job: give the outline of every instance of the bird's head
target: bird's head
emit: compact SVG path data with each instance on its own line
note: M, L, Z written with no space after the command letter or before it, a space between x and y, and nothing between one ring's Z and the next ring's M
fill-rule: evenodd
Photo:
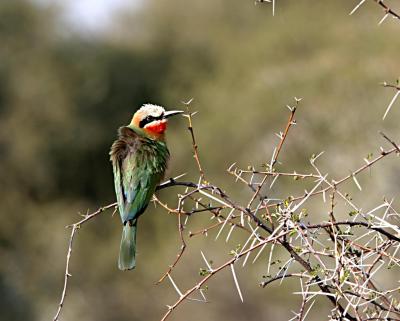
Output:
M131 124L133 126L141 129L145 131L149 135L154 138L158 139L162 138L165 131L167 127L167 119L172 116L179 114L184 112L182 111L167 111L162 107L157 105L149 104L145 104L138 110L137 110L132 119Z

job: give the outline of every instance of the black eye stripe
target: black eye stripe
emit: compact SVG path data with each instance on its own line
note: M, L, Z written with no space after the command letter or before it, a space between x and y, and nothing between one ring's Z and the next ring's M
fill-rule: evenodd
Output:
M154 122L152 121L160 120L164 118L164 113L160 114L162 115L156 117L156 116L149 115L143 119L139 122L139 127L142 128L149 123Z

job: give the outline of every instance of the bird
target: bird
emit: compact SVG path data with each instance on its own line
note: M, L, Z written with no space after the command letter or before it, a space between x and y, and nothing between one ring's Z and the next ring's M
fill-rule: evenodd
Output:
M162 106L151 104L145 104L135 112L129 125L120 127L118 131L118 138L113 142L110 152L110 160L113 168L115 191L119 212L123 226L118 263L118 268L123 271L134 269L136 265L136 241L137 223L139 216L144 213L158 185L164 177L170 154L165 141L165 133L169 117L183 113L183 111L178 110L166 111Z

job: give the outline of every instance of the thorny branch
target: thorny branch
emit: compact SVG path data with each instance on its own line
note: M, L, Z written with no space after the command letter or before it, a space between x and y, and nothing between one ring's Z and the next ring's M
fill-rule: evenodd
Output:
M271 162L268 167L271 171L278 160L279 155L287 136L290 128L295 124L294 118L296 110L301 99L294 98L296 102L295 106L291 107L292 106L287 106L290 111L289 119L288 119L284 132L279 133L278 137L280 138L279 144L278 145L274 150ZM247 206L249 209L256 198L259 194L266 181L269 175L265 175L262 181L255 189L253 187L254 194L250 200ZM228 170L228 172L235 174L234 172ZM252 186L252 182L249 183L248 186Z
M197 145L192 124L192 118L196 113L197 112L192 113L190 112L189 107L192 101L192 99L191 99L187 102L183 102L187 107L187 114L183 115L188 119L188 129L190 133L192 141L193 153L193 157L195 158L198 168L198 170L200 174L200 182L204 177L204 172L201 165L198 150L198 145Z
M189 295L198 290L211 278L217 273L229 266L233 265L240 257L244 256L258 248L266 244L274 241L285 235L283 233L275 237L271 237L265 240L243 252L234 256L234 257L218 267L218 268L207 271L207 275L199 282L196 285L189 289L183 294L180 297L172 306L168 306L168 310L165 314L161 320L162 321L166 320L175 308L186 299L190 296Z
M395 18L400 19L400 15L394 11L387 5L385 4L383 0L374 0L376 3L382 7L386 15L391 15Z
M380 6L384 12L384 15L378 24L382 24L389 16L393 17L395 19L399 19L400 21L400 14L398 13L394 10L383 0L371 0ZM273 16L275 14L276 0L255 0L255 4L271 3L272 7L272 12ZM354 7L350 13L350 15L354 14L363 4L367 2L367 0L359 0L359 1L355 7Z
M273 157L269 166L270 171L276 163L278 159L280 152L288 134L289 130L292 126L296 124L294 120L295 113L297 109L298 105L301 100L302 99L295 98L296 103L295 106L291 107L292 106L287 106L290 111L290 113L288 121L285 128L284 132L279 134L280 140L276 150L274 150Z
M197 182L179 180L181 176L167 180L157 190L173 187L184 189L177 197L177 206L172 206L154 196L155 201L164 211L178 216L178 231L182 245L174 261L157 283L168 278L179 295L178 299L169 307L162 320L166 320L179 305L186 300L200 300L189 297L197 292L207 303L204 287L218 272L230 267L235 285L242 301L243 297L234 267L241 259L243 267L254 252L253 264L262 255L266 246L270 245L266 270L268 274L261 283L264 288L275 281L287 279L299 279L301 291L294 293L302 296L301 305L292 320L304 320L316 301L325 298L332 304L331 319L340 320L398 319L400 315L399 287L380 289L375 279L385 269L399 268L400 216L392 205L392 201L385 200L370 211L362 210L343 189L346 182L352 181L361 191L361 186L357 178L363 172L390 155L400 151L396 142L381 132L382 137L394 147L388 150L380 149L379 156L364 158L365 164L338 180L327 180L327 175L315 164L320 154L310 160L312 171L307 173L298 173L294 171L276 171L275 165L290 128L295 123L294 116L299 100L296 99L296 106L292 108L284 132L279 135L280 140L273 152L270 164L264 169L253 168L244 170L233 165L227 170L239 182L249 189L251 194L245 206L232 198L221 188L204 180L204 172L199 159L199 153L193 128L192 113L188 110L189 131L195 160L199 175ZM228 228L226 242L235 233L241 233L247 237L244 245L231 251L233 256L214 269L202 253L207 268L201 271L202 279L185 291L181 291L177 282L173 280L174 269L189 245L183 236L192 215L208 215L216 221L195 232L189 232L189 237L196 235L207 235L215 231L216 239ZM77 230L84 224L108 209L116 208L115 202L84 216L81 220L68 227L72 227L67 254L63 291L57 312L53 320L58 321L67 293L68 281L71 275L69 269L73 244ZM269 198L261 187L271 187L284 178L299 182L313 182L313 188L298 196L283 195ZM327 220L313 223L307 221L307 206L319 194L325 203L327 192L331 192ZM282 246L290 256L277 271L273 264L275 246ZM346 215L335 207L340 201L352 210Z
M390 89L395 89L395 93L389 103L384 114L383 119L384 121L385 119L392 107L395 103L400 94L399 78L396 83L397 84L389 84L386 82L384 82L382 83L383 87L392 88Z
M185 197L179 196L179 202L177 210L171 210L165 205L158 201L164 208L167 208L169 212L174 212L178 214L178 228L181 242L181 246L175 260L172 265L170 265L168 269L164 274L156 283L157 284L161 283L167 276L169 276L173 269L177 264L183 255L186 248L186 243L184 238L183 231L185 227L182 221L182 215L189 213L184 213L182 208ZM193 99L191 99L187 102L183 102L187 108L187 114L184 114L188 121L188 129L190 133L192 141L193 157L195 158L198 169L200 175L199 180L199 184L203 181L204 177L204 171L203 171L199 156L198 147L195 137L194 130L192 124L192 116L196 114L191 112L189 107ZM205 206L201 206L204 208L201 210L195 209L191 211L191 213L195 212L204 211L213 212L218 208L213 208ZM187 197L191 197L188 194Z
M85 223L90 220L107 210L113 208L116 210L117 203L115 202L100 208L93 213L84 215L83 219L71 225L66 227L71 227L71 231L67 253L66 265L65 268L64 283L60 301L58 307L57 311L52 321L58 321L61 311L63 307L67 292L68 281L71 276L69 269L69 266L72 253L73 243L77 230Z
M164 274L156 283L157 284L161 283L171 272L176 265L179 261L183 254L186 248L186 244L183 233L184 227L182 221L182 215L184 215L182 212L182 198L179 202L179 205L177 210L172 210L167 207L167 205L163 205L155 196L157 203L159 203L160 204L170 212L174 212L178 214L178 226L179 234L181 242L181 247L177 255L175 260L172 265L170 265L168 269Z
M391 16L396 19L400 19L400 15L389 7L383 0L372 0L376 3L382 8L385 14L379 22L378 24L380 25L381 24L390 16ZM357 11L367 0L362 0L358 2L358 3L353 9L350 13L350 15L351 15Z
M386 151L382 149L379 156L371 160L366 159L366 164L341 179L328 182L315 163L316 157L311 162L317 173L303 174L292 172L276 172L273 166L269 166L267 171L237 169L232 165L228 171L234 175L238 181L244 183L253 192L247 207L241 206L218 187L211 184L199 185L186 193L192 196L196 193L209 196L211 200L232 210L225 219L195 233L206 234L209 228L220 228L217 238L228 221L232 225L227 238L236 225L244 227L248 223L251 229L243 230L250 235L245 244L251 244L249 248L238 252L234 258L227 261L217 269L207 268L205 277L191 288L184 292L179 289L175 281L170 277L179 294L178 300L169 307L162 320L166 319L183 301L196 291L203 295L202 287L217 272L236 263L238 259L245 256L244 265L250 253L261 246L260 253L256 255L255 261L265 246L265 242L274 236L274 244L281 244L290 255L290 260L284 264L285 268L274 277L261 283L266 286L272 281L292 276L296 276L309 280L302 293L303 299L300 309L295 318L303 320L314 303L316 296L323 296L333 303L332 317L350 320L359 320L371 315L382 315L381 311L391 314L398 315L398 308L392 303L395 290L380 291L371 279L381 268L384 260L395 266L399 266L400 260L397 255L400 228L388 222L386 216L395 216L395 211L387 201L369 212L364 212L354 204L349 196L338 188L351 179L359 186L356 177L379 161L398 150L397 144L385 137L395 148ZM302 211L298 214L299 208L316 195L324 195L332 189L343 201L354 209L351 213L353 220L336 220L334 213L334 201L333 196L329 218L327 223L307 224L303 222ZM259 192L269 177L274 181L280 177L291 177L297 180L316 179L317 183L311 191L297 197L288 197L273 201ZM263 208L271 208L276 210L273 223L263 214L259 216L258 211ZM288 132L288 125L274 153L271 164L276 164L276 151L281 149ZM299 273L286 273L293 262L297 262L304 270ZM333 250L323 244L325 239L323 231L329 234L334 245ZM380 240L382 244L374 248L367 245L373 240ZM386 209L383 219L373 215L380 209ZM240 297L243 298L235 274L234 279ZM257 197L261 200L255 208L250 208ZM354 227L365 228L365 233L357 233ZM254 231L261 229L270 236L265 236ZM254 183L256 176L261 177L260 183ZM374 313L369 311L369 305L375 306ZM370 236L369 240L359 243L365 236ZM306 309L306 305L312 298L314 302ZM363 264L372 261L366 270ZM335 267L329 268L332 259ZM294 117L289 117L289 122L291 125ZM310 291L317 286L320 291ZM210 190L212 194L206 194L204 190ZM239 215L234 216L231 214L236 211ZM251 221L244 220L243 215ZM358 236L352 238L353 233ZM250 179L243 178L248 175ZM352 295L347 293L352 290ZM232 220L237 222L235 226Z

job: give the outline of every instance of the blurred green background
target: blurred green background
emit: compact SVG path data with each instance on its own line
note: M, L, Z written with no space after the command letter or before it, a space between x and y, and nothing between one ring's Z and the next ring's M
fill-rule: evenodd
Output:
M124 8L114 12L107 24L99 20L96 27L84 28L77 17L73 21L65 19L63 2L16 0L0 0L0 212L0 320L50 320L55 313L61 292L69 232L64 226L79 220L79 215L114 201L112 173L108 158L108 150L120 125L128 123L133 113L141 104L149 102L172 108L182 108L181 101L193 98L192 110L200 111L193 120L207 177L239 198L250 195L226 173L225 169L234 161L243 167L269 161L277 139L274 133L282 130L287 118L286 104L292 104L294 96L303 97L297 116L298 123L282 152L281 160L285 169L310 170L307 160L311 154L326 151L320 165L332 177L346 175L370 152L377 153L377 147L385 144L376 132L382 128L395 139L398 135L399 103L395 105L384 123L381 118L394 92L379 86L379 82L395 80L399 75L399 22L391 18L378 26L383 11L370 0L353 16L347 15L358 1L277 1L276 15L272 17L270 5L241 0L159 1L126 2ZM158 287L154 285L175 257L179 244L175 218L151 206L140 221L138 240L138 266L134 272L120 273L116 265L121 229L118 217L105 213L83 227L77 235L71 266L72 277L61 320L157 320L176 299L176 293L167 281ZM264 290L257 286L265 270L264 263L237 271L246 302L241 305L228 270L209 284L209 305L189 301L173 314L171 320L287 320L299 301L291 286L276 286ZM184 290L199 278L198 270L203 264L199 249L203 249L211 259L225 258L227 252L219 253L213 235L191 238L184 258L174 276ZM168 177L188 172L188 179L196 179L186 119L180 118L171 121L168 137L172 158ZM392 159L360 179L370 200L398 196L400 177L396 160ZM209 225L209 216L193 217L193 228ZM173 201L178 189L168 189L160 193L161 199ZM321 320L321 313L316 310L310 319ZM290 194L278 189L285 184L274 188L278 195Z

